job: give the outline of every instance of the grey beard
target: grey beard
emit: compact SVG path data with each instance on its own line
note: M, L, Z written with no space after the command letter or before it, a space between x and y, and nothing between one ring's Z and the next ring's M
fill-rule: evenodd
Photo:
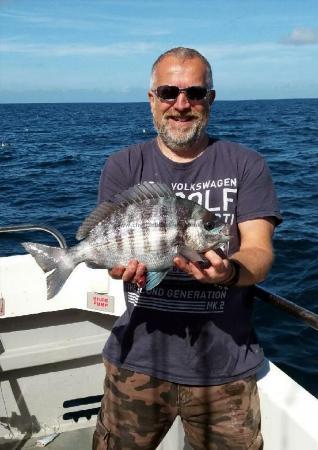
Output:
M181 150L189 149L201 139L207 127L207 121L201 121L193 125L189 131L181 133L177 136L175 133L171 133L169 128L166 123L162 123L160 128L154 119L153 121L156 129L159 136L164 144L169 148L176 151Z

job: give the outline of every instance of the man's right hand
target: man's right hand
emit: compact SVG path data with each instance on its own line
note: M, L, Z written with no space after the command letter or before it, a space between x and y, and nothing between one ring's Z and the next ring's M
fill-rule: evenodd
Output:
M116 266L109 270L109 274L112 278L117 279L121 279L125 282L131 282L137 284L138 287L143 288L146 283L146 266L136 260L130 260L126 267L120 265Z

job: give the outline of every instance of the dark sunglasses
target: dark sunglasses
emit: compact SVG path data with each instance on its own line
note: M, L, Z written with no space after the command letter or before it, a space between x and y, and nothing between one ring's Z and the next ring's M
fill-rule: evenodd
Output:
M176 86L164 85L152 90L156 95L159 99L166 101L176 101L176 100L180 93L184 93L189 101L200 101L206 98L207 94L212 91L202 86L192 86L185 88L180 88Z

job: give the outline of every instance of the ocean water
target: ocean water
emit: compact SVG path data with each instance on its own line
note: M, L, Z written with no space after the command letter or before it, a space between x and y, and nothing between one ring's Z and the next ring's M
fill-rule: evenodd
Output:
M0 203L1 207L0 226L27 223L39 223L54 226L64 235L69 246L74 244L76 230L86 215L96 204L98 182L102 166L108 155L123 147L155 136L149 108L146 103L112 104L14 104L0 105ZM262 286L318 314L318 99L292 100L216 102L210 122L209 131L212 135L241 143L255 149L265 156L271 169L276 186L284 221L277 229L274 240L276 259L270 275ZM255 327L266 354L269 358L316 396L318 396L318 332L273 306L256 300L255 307ZM0 234L0 256L25 253L19 243L23 240L34 240L54 245L56 241L42 233Z

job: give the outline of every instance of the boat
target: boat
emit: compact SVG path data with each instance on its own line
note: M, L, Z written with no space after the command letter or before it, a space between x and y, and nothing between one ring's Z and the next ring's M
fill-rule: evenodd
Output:
M104 367L101 360L101 351L115 321L125 310L122 282L109 277L106 270L88 267L83 263L77 266L64 286L54 299L47 300L45 275L29 254L0 257L0 448L4 450L46 446L51 449L89 450L102 394ZM317 418L318 414L318 400L270 361L266 359L257 376L260 395L262 418L262 431L264 438L264 450L318 450ZM258 286L255 291L255 296L277 304L306 321L311 326L318 329L318 316L266 291ZM157 450L191 450L185 438L181 422L177 419ZM56 230L41 226L28 225L16 227L3 227L0 231L9 232L29 229L46 231L55 236L62 248L66 246L63 236Z

